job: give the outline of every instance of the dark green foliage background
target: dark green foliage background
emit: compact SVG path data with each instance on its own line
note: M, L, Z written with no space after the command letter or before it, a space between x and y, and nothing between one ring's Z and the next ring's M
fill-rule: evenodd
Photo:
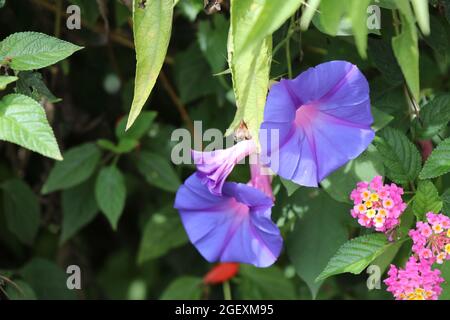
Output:
M165 298L223 298L221 286L204 287L200 280L211 267L188 242L177 213L172 209L176 188L193 170L193 166L175 166L170 163L171 133L175 128L186 127L194 120L202 120L203 129L216 128L225 131L233 119L235 112L230 75L213 75L226 70L226 42L229 24L227 11L209 16L203 13L201 0L180 0L176 7L169 51L163 69L164 79L160 76L141 117L143 131L132 133L139 143L122 153L101 139L117 143L132 101L135 64L129 9L120 1L100 1L106 4L109 35L105 32L105 21L95 1L8 0L0 12L0 40L15 32L38 31L86 47L66 60L42 70L42 78L50 92L38 86L22 92L42 101L62 152L91 142L102 152L93 169L79 169L74 176L89 171L87 180L64 191L52 187L47 177L56 162L12 144L0 142L0 181L2 193L6 194L12 184L27 184L35 195L28 195L32 204L26 210L40 222L37 234L17 235L6 222L7 195L0 198L0 274L15 282L23 290L21 295L7 282L0 282L0 298L152 299ZM407 186L417 178L419 167L405 169L385 162L393 141L410 145L412 155L406 155L408 161L420 161L414 145L418 140L433 139L434 145L447 135L449 101L441 103L442 115L437 118L428 103L435 95L449 92L450 39L449 4L444 1L431 1L432 34L420 40L420 62L423 116L430 128L411 119L402 73L392 52L390 41L395 32L390 10L382 9L382 35L369 35L368 60L359 57L352 37L332 37L317 30L317 21L305 32L295 32L291 39L288 56L283 46L274 53L271 74L272 80L287 76L289 56L294 74L325 61L346 60L358 65L370 82L372 103L378 128L388 125L392 128L383 131L378 137L402 136L376 142L364 160L350 165L360 174L334 175L323 184L323 190L295 189L293 196L288 196L288 186L276 178L273 185L277 196L272 218L280 224L287 245L275 267L264 269L242 266L237 277L231 282L233 297L255 299L337 299L357 299L392 298L383 290L367 291L365 272L357 276L346 274L326 279L321 286L314 281L331 257L346 240L364 233L349 216L350 205L342 190L348 193L363 171L385 172L390 179ZM101 169L115 163L123 176L126 192L126 201L115 231L101 210L103 205L95 202L95 180ZM58 17L53 10L64 10L72 2L82 7L82 30L66 30L64 14ZM82 290L67 291L65 268L70 265L79 265L82 272ZM398 251L395 261L401 264L409 254L409 242L380 258L386 267ZM229 180L247 182L249 175L246 166L237 166ZM450 187L450 179L447 173L434 181L440 195ZM289 20L273 36L274 49L285 38L289 27ZM180 108L187 110L190 120L182 119ZM448 212L448 196L443 196L444 210ZM30 222L18 219L18 229ZM11 85L0 96L15 90ZM114 190L106 203L115 199ZM401 141L406 136L414 143Z

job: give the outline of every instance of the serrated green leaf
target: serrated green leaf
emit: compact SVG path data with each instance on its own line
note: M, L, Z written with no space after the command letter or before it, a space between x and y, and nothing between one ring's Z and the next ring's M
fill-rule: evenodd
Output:
M17 71L24 71L43 68L51 65L68 57L77 51L83 48L73 44L41 33L33 32L20 32L11 35L0 42L0 64L6 64L13 69Z
M0 90L4 90L8 84L12 83L18 80L18 77L14 76L0 76Z
M174 3L173 0L159 0L147 1L144 6L140 5L140 0L133 0L133 30L137 64L136 69L134 96L126 127L127 129L131 127L141 111L151 92L162 67L169 43L171 33Z
M251 3L238 0L231 0L231 23L228 41L228 60L232 75L233 87L235 95L237 108L235 118L225 134L230 135L244 122L248 128L252 137L258 142L259 128L262 122L265 103L269 85L269 77L271 61L272 41L270 36L266 38L246 52L237 51L238 48L242 48L245 40L243 36L248 28L254 24L258 16L253 14L251 7Z
M91 178L83 183L69 189L64 190L62 193L62 201L61 199L63 217L62 224L62 229L60 243L62 244L78 232L82 228L94 219L98 211L95 195L95 180Z
M97 177L95 188L95 194L98 205L103 214L105 214L113 229L117 229L117 225L125 205L126 195L126 188L123 175L117 167L112 166L102 168Z
M385 166L387 170L387 176L396 183L403 184L414 181L420 172L421 164L421 158L418 150L404 134L398 130L387 127L379 132L379 136L375 140L375 144L382 157Z
M450 189L448 189L441 195L442 203L443 201L443 206L442 210L445 215L450 216Z
M16 235L21 242L29 245L33 244L35 238L39 228L40 222L40 209L38 199L29 186L19 179L13 179L7 181L0 185L0 188L3 192L3 208L8 228L12 233Z
M421 108L420 121L417 120L416 133L421 139L429 139L437 134L447 125L450 120L450 94L444 94L436 97Z
M348 241L342 245L334 256L330 260L325 268L316 279L316 281L321 281L331 276L347 272L355 274L361 273L370 263L387 249L393 243L389 243L385 235L383 234L376 233L355 238Z
M158 154L145 151L140 154L137 163L137 167L140 172L145 178L148 183L163 190L171 192L176 192L181 182L178 176L169 162L164 158Z
M146 224L144 228L138 255L138 263L142 264L147 261L162 256L172 249L181 246L189 241L185 232L179 216L175 210L171 208L168 208L160 212L154 213Z
M239 36L241 40L237 42L234 48L237 55L238 54L244 54L256 47L267 37L272 35L284 22L298 10L303 2L303 0L284 0L281 7L277 1L269 0L239 0L232 3L234 12L244 11L249 21L245 28L241 28Z
M48 123L45 112L41 105L31 98L18 94L11 94L4 97L0 101L0 140L3 140L14 143L48 157L58 160L62 160L58 145L51 128Z
M376 176L384 176L384 172L385 172L382 159L377 150L373 145L370 145L366 151L357 158L349 162L344 166L334 172L321 182L321 184L325 191L333 198L338 201L346 203L350 203L350 193L356 186L359 181L371 181Z
M197 277L180 277L171 282L161 295L160 300L200 300L202 293L202 279Z
M408 85L416 101L419 101L420 95L419 59L418 37L414 22L414 19L409 11L406 11L407 16L402 12L401 17L402 33L392 38L392 44L393 50ZM400 3L404 2L406 8L410 7L408 1L400 1Z
M413 211L416 216L418 220L423 220L426 213L431 212L439 213L442 208L443 202L439 196L438 191L434 185L431 181L420 181L414 198L413 207Z
M52 103L55 103L61 101L61 99L54 96L47 87L43 80L42 75L38 72L24 71L19 73L19 79L16 86L16 92L22 94L26 95L34 99L38 102L43 98L47 100Z
M350 217L350 206L335 201L328 196L324 191L312 190L305 188L297 192L288 199L289 203L298 205L293 208L296 214L302 217L296 221L295 226L288 236L286 242L287 253L298 274L307 284L311 292L313 298L315 298L323 282L315 282L316 278L332 256L337 250L347 239L347 231L344 225L343 219Z
M44 195L54 191L65 189L75 186L87 180L94 172L98 163L99 163L101 157L101 153L96 145L92 143L86 143L70 149L64 154L64 161L56 163L56 164L52 169L47 180L43 186L41 191Z
M428 179L437 177L450 172L450 137L440 143L433 151L427 160L419 176L420 179Z
M240 299L249 300L291 300L296 299L295 287L291 281L285 277L281 269L275 266L268 268L257 268L253 266L242 264L239 269L239 287Z

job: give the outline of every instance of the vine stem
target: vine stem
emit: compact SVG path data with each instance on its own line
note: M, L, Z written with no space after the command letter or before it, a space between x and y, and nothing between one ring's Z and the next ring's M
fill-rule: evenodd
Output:
M288 76L291 80L293 76L291 57L290 46L290 39L294 32L295 23L295 19L293 15L290 20L290 22L287 36L286 37L286 45L285 47L287 64L288 72Z
M229 281L225 281L223 284L223 288L224 300L230 301L231 299L232 301L231 288Z

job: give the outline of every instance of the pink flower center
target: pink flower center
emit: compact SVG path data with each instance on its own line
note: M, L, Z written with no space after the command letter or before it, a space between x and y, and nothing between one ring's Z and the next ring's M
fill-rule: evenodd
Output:
M249 213L250 210L248 206L247 205L237 201L235 198L231 198L230 201L230 207L232 208L236 215L238 215L242 217L242 218L246 217Z
M311 103L311 104L302 105L297 109L294 122L297 126L306 127L311 125L311 124L317 116L319 112L315 103Z

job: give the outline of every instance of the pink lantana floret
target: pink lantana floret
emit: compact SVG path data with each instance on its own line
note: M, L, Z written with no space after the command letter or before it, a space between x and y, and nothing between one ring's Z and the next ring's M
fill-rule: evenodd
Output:
M444 281L439 270L435 269L433 270L430 263L426 261L418 261L412 256L407 263L404 269L399 269L392 264L388 273L388 278L383 281L388 286L387 290L393 294L396 300L437 300L442 291L440 284Z
M357 219L359 224L367 228L373 228L377 231L386 233L394 229L400 222L399 218L406 208L406 205L403 201L402 197L403 193L403 189L394 184L384 185L381 176L376 176L371 182L358 182L356 188L351 193L350 198L354 201L354 206L351 212L352 216Z
M441 264L446 260L450 260L450 218L442 214L437 214L431 212L427 213L425 222L420 221L416 223L416 228L409 231L409 234L413 241L413 245L412 250L420 260L425 260L431 263L436 263Z

